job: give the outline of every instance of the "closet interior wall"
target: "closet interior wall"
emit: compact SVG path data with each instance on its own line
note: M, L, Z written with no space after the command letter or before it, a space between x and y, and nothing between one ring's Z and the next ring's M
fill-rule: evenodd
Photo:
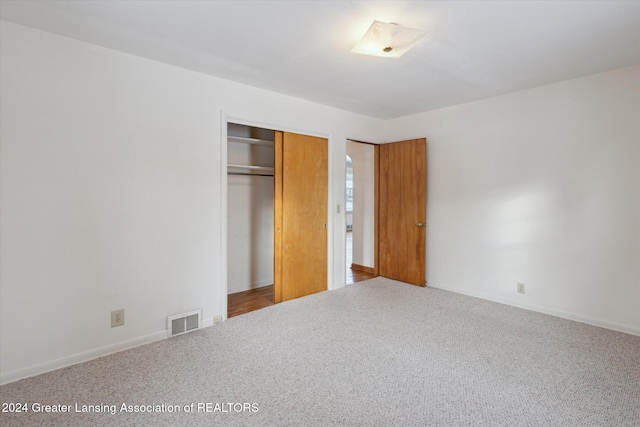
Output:
M274 131L266 129L228 123L228 189L227 193L228 261L228 293L232 294L273 284L274 246L273 226L274 222L274 180L273 176L274 156Z

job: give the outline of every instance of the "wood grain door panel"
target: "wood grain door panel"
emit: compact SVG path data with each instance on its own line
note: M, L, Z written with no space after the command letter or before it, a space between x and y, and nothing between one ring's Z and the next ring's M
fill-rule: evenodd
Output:
M426 140L423 138L380 145L379 172L379 274L385 277L425 287L426 273Z
M276 135L276 161L275 174L280 176L275 179L276 206L275 211L275 251L277 259L274 271L276 285L274 295L276 302L284 301L327 290L327 249L328 179L328 139L284 132L281 139Z

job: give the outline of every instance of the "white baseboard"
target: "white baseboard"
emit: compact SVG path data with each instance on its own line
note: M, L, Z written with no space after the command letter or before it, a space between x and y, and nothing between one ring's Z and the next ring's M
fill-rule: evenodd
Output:
M84 362L118 352L163 339L167 339L167 330L163 330L154 333L101 347L32 366L11 371L0 375L0 386L12 382L76 364ZM213 326L213 318L208 318L202 320L202 327Z
M263 280L251 283L250 285L250 289L254 289L263 287L268 286L273 284L273 279L265 279L267 280Z
M263 287L268 286L273 284L273 279L266 279L239 286L228 286L228 293L230 294L242 292Z
M346 285L345 281L341 281L339 282L335 282L332 284L328 286L328 290L336 290L345 287Z
M214 319L212 318L207 318L205 319L203 318L201 326L203 328L209 327L214 325Z
M493 295L475 292L439 284L432 282L428 282L427 286L469 296L516 307L546 314L591 325L608 329L633 335L640 336L640 328L599 319L554 309L548 307L531 304L504 298Z

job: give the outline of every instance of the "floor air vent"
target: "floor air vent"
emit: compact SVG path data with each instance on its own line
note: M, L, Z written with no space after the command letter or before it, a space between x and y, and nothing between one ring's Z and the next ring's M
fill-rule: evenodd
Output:
M201 324L202 310L195 310L193 311L167 317L167 322L168 336L170 337L201 329Z

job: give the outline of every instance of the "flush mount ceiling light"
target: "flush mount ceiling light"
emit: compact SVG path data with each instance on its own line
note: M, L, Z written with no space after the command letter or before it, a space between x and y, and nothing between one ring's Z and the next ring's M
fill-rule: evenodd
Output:
M426 33L426 31L402 27L394 23L386 23L374 20L374 21L361 40L354 47L351 52L375 56L394 58L399 58L420 40Z

